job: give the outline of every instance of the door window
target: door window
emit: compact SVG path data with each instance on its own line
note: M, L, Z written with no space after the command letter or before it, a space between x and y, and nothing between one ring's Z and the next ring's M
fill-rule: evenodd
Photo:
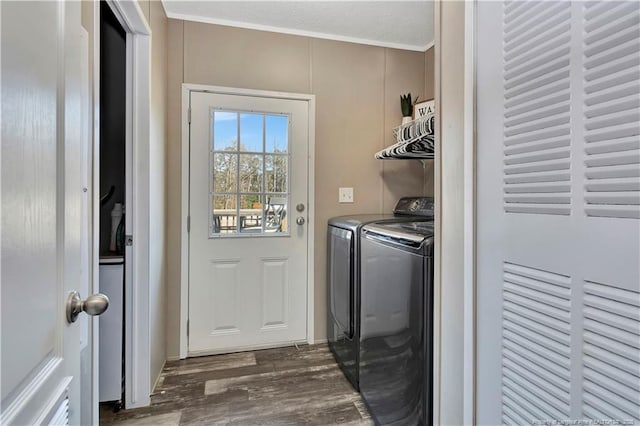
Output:
M285 114L272 114L212 109L210 117L211 129L210 176L210 216L209 237L232 236L268 236L288 234L287 216L289 200L289 116Z

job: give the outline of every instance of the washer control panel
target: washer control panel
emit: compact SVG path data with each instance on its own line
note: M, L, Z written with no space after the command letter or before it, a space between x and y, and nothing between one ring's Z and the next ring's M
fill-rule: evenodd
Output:
M394 215L403 215L420 216L433 217L434 213L434 202L432 197L402 197L397 203L394 209Z

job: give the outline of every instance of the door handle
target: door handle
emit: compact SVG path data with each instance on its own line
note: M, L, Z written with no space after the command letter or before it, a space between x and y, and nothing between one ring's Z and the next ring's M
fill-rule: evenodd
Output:
M304 217L298 217L296 220L297 225L300 225L301 226L305 224L305 220Z
M66 307L66 315L68 323L72 323L76 321L78 316L82 311L89 315L94 316L100 315L106 311L109 305L109 300L107 296L99 293L91 296L84 300L81 299L80 294L76 291L72 291L68 297Z

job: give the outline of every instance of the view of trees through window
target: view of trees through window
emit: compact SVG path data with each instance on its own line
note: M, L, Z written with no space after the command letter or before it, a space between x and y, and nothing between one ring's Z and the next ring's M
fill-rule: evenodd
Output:
M213 111L212 124L212 189L211 206L215 221L228 223L220 226L230 232L241 230L247 222L257 228L262 216L262 210L272 197L280 199L288 195L288 116L225 111ZM240 221L235 220L240 215Z
M283 154L285 155L257 154L242 154L233 149L229 148L224 152L214 152L214 193L219 194L215 201L214 209L236 209L236 194L246 194L246 205L241 205L240 208L250 208L257 203L262 203L261 197L263 193L287 193L287 176L288 156L276 150L275 154ZM262 189L264 175L265 190ZM240 164L240 169L238 175L238 164Z

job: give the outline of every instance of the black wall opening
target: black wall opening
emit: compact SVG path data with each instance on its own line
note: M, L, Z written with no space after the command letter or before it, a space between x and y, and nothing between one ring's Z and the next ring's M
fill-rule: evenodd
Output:
M100 214L100 255L115 255L110 249L110 243L112 231L112 222L111 213L116 203L124 204L126 192L125 180L126 148L125 138L126 114L126 33L105 1L101 1L100 44L100 191L101 197L108 197L101 203Z
M100 8L100 142L100 192L101 196L100 219L100 251L99 284L100 291L110 298L110 307L100 318L99 351L100 356L99 375L100 379L99 398L101 403L113 404L113 408L118 411L124 400L125 343L124 338L124 307L126 303L124 288L124 274L126 266L124 260L124 216L112 217L111 213L116 204L124 205L126 198L126 77L127 72L126 49L126 34L106 1L100 1Z

